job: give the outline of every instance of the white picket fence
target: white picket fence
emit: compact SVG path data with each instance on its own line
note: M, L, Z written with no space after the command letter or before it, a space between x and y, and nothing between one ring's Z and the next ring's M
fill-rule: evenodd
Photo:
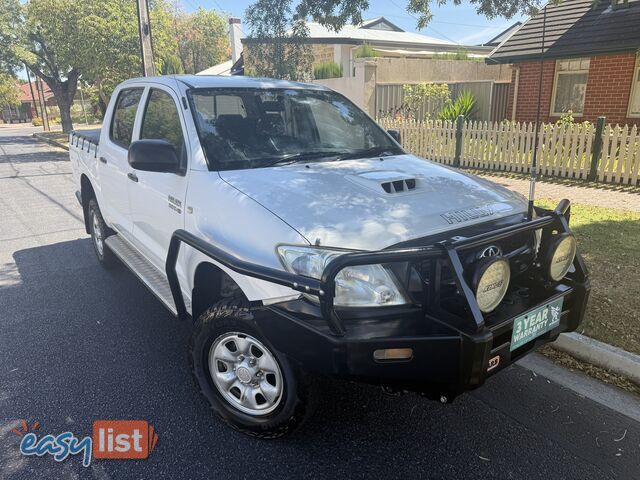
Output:
M535 128L533 123L471 121L462 123L459 165L463 167L512 172L529 172L533 156ZM539 131L538 157L538 171L545 175L586 180L590 173L596 129L593 124L543 124ZM640 131L637 126L621 126L605 125L602 136L602 148L596 172L596 180L603 182L637 185L640 168ZM456 152L456 122L431 120L422 122L411 120L381 119L380 124L386 129L394 128L400 131L403 148L419 156L446 164L454 164Z

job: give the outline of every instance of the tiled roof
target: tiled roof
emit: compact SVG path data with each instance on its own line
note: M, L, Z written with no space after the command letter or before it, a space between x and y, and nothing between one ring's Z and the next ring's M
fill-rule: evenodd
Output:
M31 102L32 100L31 91L29 87L29 82L19 85L20 92L19 97L20 102ZM54 96L52 92L46 83L43 83L44 92L44 96L45 100L47 100ZM39 103L39 94L35 82L31 82L35 99Z
M610 1L604 0L597 2L590 0L564 0L559 3L549 3L547 7L544 41L544 54L546 58L582 56L638 50L640 46L640 0L629 0L628 5L613 8ZM540 58L542 49L543 14L541 10L537 15L531 18L493 51L487 60L488 62L509 63Z

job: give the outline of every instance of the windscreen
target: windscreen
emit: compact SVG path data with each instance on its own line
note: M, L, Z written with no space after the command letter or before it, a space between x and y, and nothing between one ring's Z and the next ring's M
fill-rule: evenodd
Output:
M401 149L370 119L360 110L342 96L333 92L295 89L246 89L197 89L190 92L194 116L201 142L210 165L219 170L259 168L292 161L315 160L334 160L346 156L353 158L373 151L377 154L387 151L401 154Z

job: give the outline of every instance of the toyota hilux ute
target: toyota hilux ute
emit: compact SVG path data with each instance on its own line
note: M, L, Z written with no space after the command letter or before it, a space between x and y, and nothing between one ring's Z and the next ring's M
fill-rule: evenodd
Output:
M313 409L319 377L337 377L379 385L390 391L413 391L447 404L464 391L474 389L516 360L581 324L589 292L588 274L569 227L570 203L563 199L554 210L528 210L525 198L489 181L404 152L397 131L385 131L345 97L323 86L245 77L173 76L127 80L114 90L100 131L73 132L70 136L70 157L87 233L91 235L97 259L106 268L123 262L175 316L194 323L189 356L198 386L215 412L233 428L261 438L279 437L301 424Z

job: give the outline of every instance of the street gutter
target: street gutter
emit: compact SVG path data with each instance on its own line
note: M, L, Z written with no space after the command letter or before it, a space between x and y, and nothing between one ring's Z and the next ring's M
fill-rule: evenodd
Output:
M49 138L43 135L37 133L33 133L32 136L40 141L44 142L57 147L68 151L69 149L68 145L66 145L62 143L55 140Z
M588 375L581 372L572 371L555 363L551 360L538 353L533 353L517 361L517 365L575 392L579 395L585 397L634 420L640 422L640 403L637 396L624 390L604 383Z
M640 385L640 355L635 354L599 341L581 334L572 332L570 333L563 333L559 337L551 346L572 356L578 359L596 366L610 371L625 377L636 384Z

